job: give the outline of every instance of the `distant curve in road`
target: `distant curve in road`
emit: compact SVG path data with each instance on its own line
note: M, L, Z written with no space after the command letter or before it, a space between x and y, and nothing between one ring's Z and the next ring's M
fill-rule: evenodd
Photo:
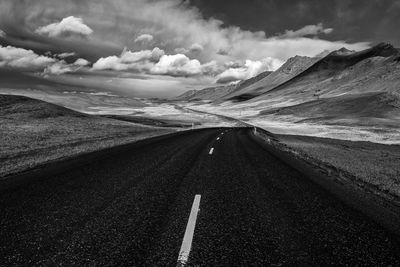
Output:
M400 265L400 245L396 238L362 214L349 207L257 144L250 129L242 128L216 128L190 131L180 134L140 143L118 153L106 154L81 165L62 169L59 173L3 191L0 196L0 266L30 265L55 265L78 266L92 265L123 266L175 266L195 194L201 195L201 203L188 262L188 266L239 266L296 265Z

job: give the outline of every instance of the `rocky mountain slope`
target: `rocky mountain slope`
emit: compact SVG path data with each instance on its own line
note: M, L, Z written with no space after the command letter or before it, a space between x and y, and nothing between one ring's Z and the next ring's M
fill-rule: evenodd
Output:
M176 98L176 100L191 101L199 101L204 100L213 101L221 98L227 94L235 90L236 86L237 85L231 84L233 85L226 85L214 87L207 88L199 90L192 90L188 91L181 95Z
M332 97L347 94L361 94L369 92L388 92L399 93L400 75L400 54L398 50L387 44L380 44L364 51L353 53L344 53L336 51L321 59L307 69L290 80L251 100L254 102L273 99L279 99L283 102L303 103L321 98Z
M269 75L263 78L256 82L244 87L240 88L240 90L236 90L232 93L225 96L224 99L227 100L236 100L241 101L250 99L260 95L267 92L277 86L289 80L294 77L308 68L321 58L314 58L303 56L296 56L289 59L277 70L273 72Z
M256 76L246 80L244 80L236 84L231 84L213 87L203 89L199 90L192 90L188 91L181 95L176 98L176 100L195 101L201 100L216 101L220 101L227 98L231 94L237 92L254 84L268 76L273 72L270 71L265 71Z

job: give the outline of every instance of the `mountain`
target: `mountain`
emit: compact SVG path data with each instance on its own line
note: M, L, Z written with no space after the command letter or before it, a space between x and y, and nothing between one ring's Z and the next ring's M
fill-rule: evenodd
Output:
M188 91L183 94L176 97L176 100L187 101L197 101L206 100L213 101L218 99L229 93L235 89L237 85L231 84L233 85L226 85L207 88L199 90L192 90Z
M223 115L237 117L259 126L278 133L305 134L346 138L358 140L387 141L400 136L400 51L389 44L382 43L368 49L357 52L343 48L332 52L321 58L294 57L288 60L282 67L265 77L243 87L236 89L209 105L196 107L204 111L216 112ZM224 101L223 105L219 104Z
M287 81L294 77L306 69L320 59L302 56L296 56L287 60L279 69L267 76L260 79L256 78L258 81L251 84L246 85L235 91L229 94L224 97L225 100L232 100L241 101L250 99L262 94Z
M213 87L203 89L199 90L192 90L188 91L183 94L178 96L175 100L192 101L207 100L211 101L215 101L226 98L225 96L242 89L253 84L266 77L272 73L271 71L265 71L249 79L240 82L236 84L232 84Z
M277 86L265 93L250 100L254 102L274 99L278 99L282 102L290 101L294 102L301 103L317 99L323 97L328 97L337 96L341 94L353 94L371 92L389 92L398 91L400 72L399 59L400 55L399 51L388 44L380 44L369 49L360 52L334 51L291 79Z

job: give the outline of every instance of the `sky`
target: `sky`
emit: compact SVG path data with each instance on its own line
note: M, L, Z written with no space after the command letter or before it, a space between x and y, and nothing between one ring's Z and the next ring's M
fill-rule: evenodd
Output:
M0 0L0 67L73 86L99 87L103 90L118 90L139 97L172 97L185 91L248 79L264 71L273 71L280 67L287 59L296 55L311 56L345 47L352 50L362 50L380 42L388 42L400 47L400 36L397 28L400 23L400 0L293 0L289 1L275 0L193 0L189 1L171 0Z

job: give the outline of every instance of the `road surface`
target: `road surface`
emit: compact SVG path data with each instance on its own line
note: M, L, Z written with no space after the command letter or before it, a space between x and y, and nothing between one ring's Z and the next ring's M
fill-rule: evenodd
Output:
M72 266L176 266L179 253L195 195L202 195L187 266L217 266L346 265L400 266L400 246L397 239L359 212L348 207L328 192L273 156L264 148L258 145L250 129L221 128L190 131L135 144L120 152L101 155L78 166L60 168L59 173L0 192L0 266L62 265Z

